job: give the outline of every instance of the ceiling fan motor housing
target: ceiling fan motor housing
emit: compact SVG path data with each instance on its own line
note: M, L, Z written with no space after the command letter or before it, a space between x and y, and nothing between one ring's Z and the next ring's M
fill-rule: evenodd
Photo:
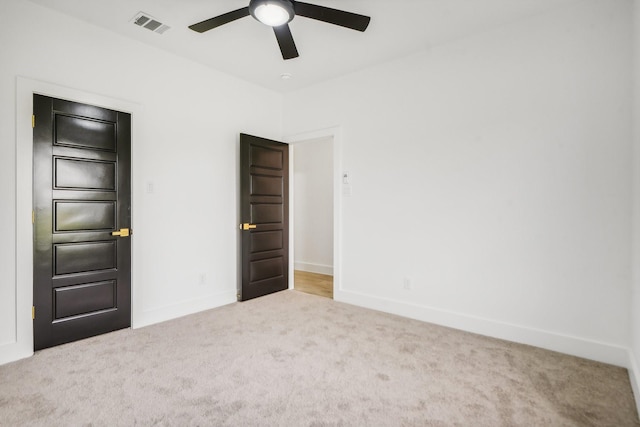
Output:
M267 25L274 26L278 26L285 25L293 19L295 15L295 10L293 2L290 0L250 0L249 7L249 11L252 17L261 22ZM263 13L269 9L277 11L279 21L275 24L268 22ZM287 17L284 17L283 13L286 13Z

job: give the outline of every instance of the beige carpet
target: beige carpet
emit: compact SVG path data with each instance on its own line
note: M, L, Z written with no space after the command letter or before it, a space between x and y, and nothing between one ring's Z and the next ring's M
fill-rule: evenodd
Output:
M121 331L38 352L34 357L0 367L0 426L160 425L177 426L316 426L329 425L378 426L639 426L627 370L531 347L496 340L338 303L332 300L293 291L285 291L267 297L231 305L141 329Z

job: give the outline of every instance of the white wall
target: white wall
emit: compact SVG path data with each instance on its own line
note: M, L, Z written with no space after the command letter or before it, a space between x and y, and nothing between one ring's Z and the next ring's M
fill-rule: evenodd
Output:
M630 1L584 0L573 5L319 85L284 96L284 134L292 134L333 126L342 126L342 165L352 175L352 197L342 199L342 274L336 299L464 329L622 365L628 365L631 223L631 120ZM411 290L402 289L408 279Z
M323 274L333 275L333 141L331 137L318 140L306 141L293 145L294 167L294 253L295 269Z
M32 208L16 205L16 192L21 200L30 200L30 186L19 183L16 191L16 176L30 178L31 159L22 156L25 140L17 140L25 111L17 118L16 107L30 104L30 93L24 94L24 87L38 87L58 93L78 94L84 100L133 106L133 259L134 325L139 326L235 301L236 287L236 253L236 246L238 133L245 132L275 139L281 138L281 95L260 88L223 74L24 1L3 0L0 15L0 194L0 301L0 363L28 355L32 345L30 336L17 326L22 323L30 325L31 283L17 278L24 277L29 252L15 250L30 245L29 225L16 229L16 222L23 225ZM153 183L154 193L146 193L147 183ZM204 273L206 281L201 285L200 278Z
M633 19L634 31L633 57L634 61L633 76L634 90L633 127L634 131L633 162L633 247L632 257L633 277L631 307L631 368L631 381L634 389L637 405L640 409L640 74L640 0L634 0Z

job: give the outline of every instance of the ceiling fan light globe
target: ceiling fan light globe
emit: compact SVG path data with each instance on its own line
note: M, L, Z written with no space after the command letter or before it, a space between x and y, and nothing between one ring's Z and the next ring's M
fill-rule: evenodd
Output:
M289 16L286 11L279 6L270 4L262 5L257 7L255 13L259 21L267 25L272 26L279 26L284 24L288 22Z
M295 13L291 2L286 0L252 0L249 6L250 14L257 20L271 27L277 27L285 24L289 22L293 19Z

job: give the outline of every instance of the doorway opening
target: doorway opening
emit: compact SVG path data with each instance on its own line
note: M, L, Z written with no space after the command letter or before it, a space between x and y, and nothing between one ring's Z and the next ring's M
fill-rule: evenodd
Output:
M334 298L334 136L324 136L317 138L299 141L292 145L293 183L293 244L294 290L330 298Z

